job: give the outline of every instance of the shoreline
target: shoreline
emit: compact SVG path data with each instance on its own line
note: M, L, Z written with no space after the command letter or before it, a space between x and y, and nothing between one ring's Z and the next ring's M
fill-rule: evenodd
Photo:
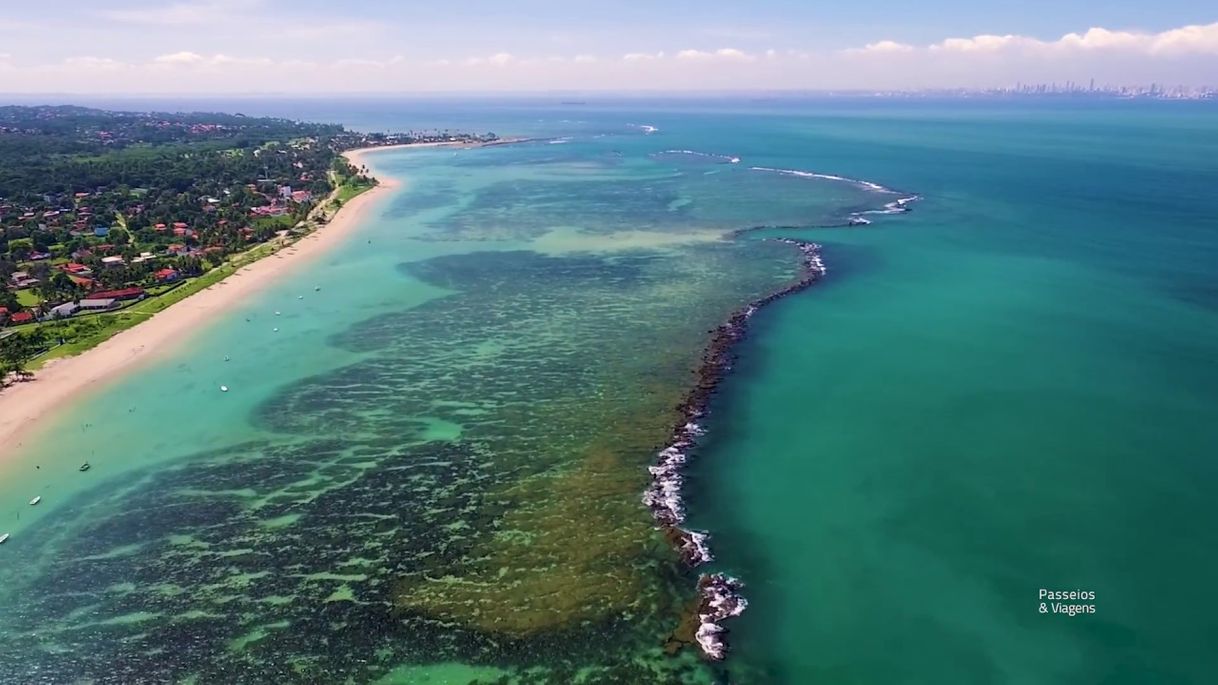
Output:
M262 290L343 242L356 230L372 206L403 183L398 179L379 176L376 185L343 204L328 221L292 243L239 269L225 278L77 355L54 360L35 372L31 380L16 383L0 391L0 461L19 451L27 441L39 438L54 414L64 412L91 394L104 389L127 373L167 355L177 349L204 326L242 300ZM361 148L341 153L353 166L366 166L367 154L384 149L446 145L442 143ZM288 259L269 259L270 255Z
M412 143L372 146L350 150L343 153L353 165L361 166L363 158L369 154L384 150L444 148L475 149L532 142L540 139L528 137L507 137L485 142L475 141L446 141L422 143Z

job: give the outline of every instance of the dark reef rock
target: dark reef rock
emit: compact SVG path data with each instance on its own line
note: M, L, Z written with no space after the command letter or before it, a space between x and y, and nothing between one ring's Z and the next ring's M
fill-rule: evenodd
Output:
M666 446L658 452L657 463L649 468L653 481L642 497L667 539L685 563L692 568L713 560L708 543L708 534L681 528L685 515L682 494L682 469L688 458L689 451L703 431L697 422L707 411L709 400L735 361L734 346L746 336L749 319L761 308L775 301L805 289L820 280L827 273L817 243L792 239L776 239L798 248L802 256L801 273L793 282L733 312L726 322L711 331L711 339L695 372L696 379L692 388L677 408L681 419L674 429ZM721 574L702 575L699 581L698 627L693 638L706 656L713 660L722 659L727 650L721 621L742 613L747 603L739 593L740 581ZM688 641L677 638L679 628L665 645L666 650L675 650Z

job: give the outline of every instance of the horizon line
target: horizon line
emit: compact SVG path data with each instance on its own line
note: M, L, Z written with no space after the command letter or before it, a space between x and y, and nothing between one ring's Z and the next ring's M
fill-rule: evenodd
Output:
M11 92L0 95L0 104L15 99L51 97L68 98L74 97L118 99L151 97L200 98L227 97L256 98L303 98L364 97L395 98L460 96L471 97L644 96L672 99L693 96L729 96L738 95L797 96L804 95L837 96L934 95L1016 95L1020 96L1113 95L1124 89L1184 89L1218 94L1218 86L1174 84L1154 82L1146 84L1106 85L1095 90L1081 89L1039 92L1017 90L1017 86L967 87L947 87L908 89L872 89L862 88L840 89L707 89L674 90L670 88L640 89L536 90L420 90L405 92L381 91L202 91L191 92L153 91L144 92L50 91ZM1026 86L1037 85L1064 86L1071 81L1021 85Z

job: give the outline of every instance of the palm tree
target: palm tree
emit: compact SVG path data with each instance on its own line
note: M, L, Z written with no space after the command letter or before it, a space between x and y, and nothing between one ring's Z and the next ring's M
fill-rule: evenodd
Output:
M25 368L37 352L30 335L15 333L0 339L0 380L6 380L11 375L23 380L29 378L32 374Z

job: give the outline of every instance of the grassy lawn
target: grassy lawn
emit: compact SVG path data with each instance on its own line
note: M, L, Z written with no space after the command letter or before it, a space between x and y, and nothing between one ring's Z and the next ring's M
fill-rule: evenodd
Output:
M136 324L146 319L148 314L137 318L126 318L124 312L114 314L98 315L93 318L101 324L99 328L68 343L53 348L49 352L34 360L28 367L32 370L36 370L46 363L51 360L78 354L95 346L119 332Z
M335 198L345 205L348 201L360 194L372 188L373 184L363 184L345 183L338 188Z
M41 298L31 289L28 288L16 291L16 296L19 303L24 307L35 307L41 302Z

